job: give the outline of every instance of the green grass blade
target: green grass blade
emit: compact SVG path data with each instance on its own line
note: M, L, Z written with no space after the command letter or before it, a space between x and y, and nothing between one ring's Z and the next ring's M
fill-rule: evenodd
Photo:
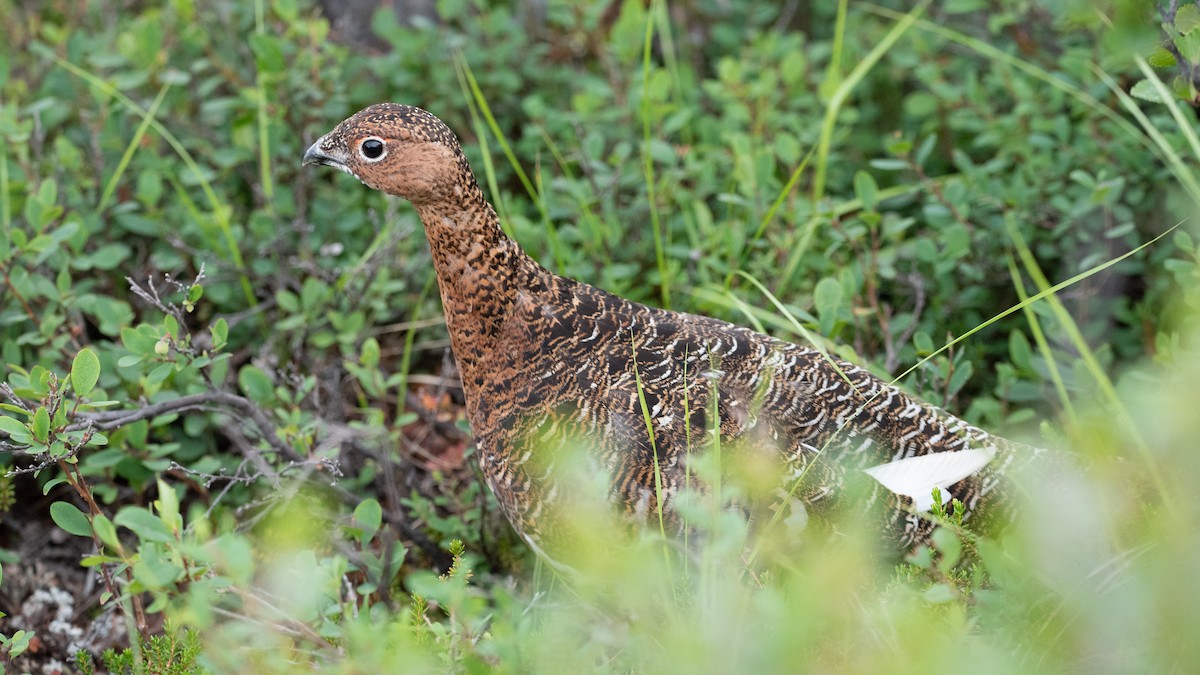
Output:
M1147 249L1178 228L1180 224L1176 224L1152 239L1121 255L1092 267L1063 281L1041 290L1037 293L1000 312L959 336L951 340L904 371L892 380L893 385L932 359L984 329L1012 314L1023 309L1033 303L1050 296Z
M1046 363L1053 384L1062 406L1071 424L1077 424L1078 420L1071 400L1051 349L1043 331L1039 319L1031 306L1024 306L1023 311L1038 348ZM1028 299L1028 294L1015 262L1010 254L1007 261L1014 288L1017 293L1019 301L1023 302Z
M670 308L670 285L669 270L665 256L664 234L659 215L656 192L656 181L651 152L651 129L649 87L651 68L651 49L653 41L655 17L662 0L654 0L647 12L643 48L642 71L642 88L639 112L641 117L643 134L641 153L643 162L643 171L647 192L647 198L654 242L656 263L660 277L660 291L663 308Z
M631 356L639 404L651 447L652 452L654 487L659 534L662 539L662 548L665 570L671 570L669 542L665 528L664 510L661 467L652 418L641 379L637 359L636 336L630 331Z
M1118 98L1127 111L1136 119L1148 138L1145 142L1151 144L1153 148L1167 164L1181 185L1196 204L1200 205L1200 184L1195 173L1190 169L1176 150L1173 144L1166 139L1145 114L1137 102L1125 92L1114 79L1097 66L1093 66L1093 70ZM1162 87L1162 83L1152 76L1151 82L1156 83L1156 87ZM1166 98L1168 107L1173 107L1174 102L1172 98ZM1186 128L1191 125L1185 122L1181 127Z
M460 52L456 57L456 62L466 81L470 94L491 131L530 198L539 209L544 209L544 203L524 169L518 160L507 139L496 120L466 58Z
M823 120L818 145L811 198L815 208L824 195L827 165L838 114L850 94L882 57L916 21L918 17L930 3L930 0L923 0L908 13L904 15L839 84L830 98Z
M770 223L774 220L777 213L798 182L799 178L815 154L816 147L809 148L809 150L796 167L766 213L760 221L759 225L751 239L743 248L739 263L739 268L745 265L749 252L753 250L755 244L761 239ZM801 237L804 244L801 250L807 246L807 241L815 227L806 223L806 236ZM731 269L726 277L725 284L727 288L731 286L735 270Z
M11 226L11 206L9 194L10 192L8 168L7 148L4 144L0 144L0 225L7 236Z
M509 161L530 198L538 210L543 223L547 230L552 257L560 270L565 269L566 259L549 214L541 188L540 181L535 185L517 159L511 146L495 119L485 96L480 88L467 60L460 52L456 56L456 64L460 77L460 83L465 83L468 105L484 157L485 171L489 185L495 199L499 201L500 197L493 163L487 148L486 136L482 132L479 116L483 117L506 157ZM501 213L502 228L509 220L505 213ZM511 224L504 230L512 237Z
M256 119L260 170L260 186L262 190L265 211L274 214L274 194L271 161L269 131L269 115L264 74L261 69L255 68ZM255 33L260 36L266 34L264 0L255 0Z
M1188 142L1194 158L1200 159L1200 138L1195 131L1195 120L1188 120L1177 99L1172 94L1144 58L1138 57L1134 61L1162 99L1163 103L1176 123L1177 127Z
M237 268L243 292L249 307L257 307L258 303L249 280L245 273L247 269L231 227L228 207L220 202L211 184L203 175L198 164L178 138L158 121L152 118L147 111L110 83L64 59L43 44L35 43L30 47L32 51L55 62L61 68L85 81L98 90L114 98L130 111L145 120L149 118L149 126L167 142L193 174L206 197L219 229L223 235L230 259Z
M1010 220L1007 230L1026 272L1045 296L1060 326L1082 358L1087 369L1106 400L1107 405L1126 428L1130 438L1136 446L1157 489L1164 498L1170 494L1138 426L1121 400L1111 380L1105 372L1078 326L1051 287L1018 228ZM1165 508L1173 510L1169 499L1164 499Z
M483 173L492 197L491 201L498 214L502 230L511 238L515 238L504 195L500 192L495 168L484 123L480 113L465 71L465 58L457 63L457 73L472 122L472 126L479 146L483 165Z
M594 247L594 253L606 264L612 260L607 245L606 229L586 199L575 197L576 205ZM576 179L568 161L550 135L541 124L537 124L536 128L544 143L551 153L564 176L571 182Z
M812 347L818 351L821 355L850 386L858 394L857 388L845 373L836 361L828 352L800 322L796 320L793 314L778 300L776 296L754 277L742 271L737 271L738 275L744 278L759 290L768 300L787 320L792 326Z
M399 380L396 386L397 398L395 416L398 420L406 409L407 401L408 382L411 369L416 334L420 326L421 310L425 300L431 292L437 287L435 274L431 270L416 301L413 305L408 322L409 326L405 333L404 344L398 372Z
M106 184L97 207L97 212L102 212L107 208L108 203L115 191L117 186L151 123L155 119L158 110L171 86L169 83L164 83L135 132L113 173Z

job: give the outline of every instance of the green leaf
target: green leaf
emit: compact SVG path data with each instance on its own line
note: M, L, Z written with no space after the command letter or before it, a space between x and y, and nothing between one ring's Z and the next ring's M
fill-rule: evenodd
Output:
M179 328L178 323L174 316L168 314L164 317L163 322L164 331L173 338L178 339L179 335Z
M117 366L121 368L128 368L142 362L145 358L144 356L136 355L127 355L120 358L117 363Z
M379 364L381 353L379 342L374 337L370 337L363 341L362 351L360 357L360 363L367 368L376 368Z
M1009 351L1013 364L1026 371L1032 370L1032 348L1026 336L1021 331L1014 331L1010 334L1009 345Z
M934 352L934 347L931 337L926 333L922 331L918 331L913 336L913 343L918 355L924 356Z
M299 299L293 292L282 290L276 293L275 297L276 301L280 308L289 314L294 314L298 312L300 308L300 303Z
M0 416L0 431L7 433L10 437L23 436L30 436L30 430L25 424L11 417L5 416Z
M224 318L219 318L210 328L212 335L212 345L214 350L218 350L222 348L226 345L228 336L228 324Z
M326 300L328 293L328 287L319 280L314 277L307 277L302 285L301 292L301 303L304 309L308 311L320 310Z
M823 316L836 311L840 304L842 297L842 285L835 279L828 277L822 279L817 284L815 288L813 297L815 306L819 315Z
M182 521L179 511L180 503L175 489L159 477L157 483L159 498L153 502L161 521L173 532L177 532L181 529Z
M1130 91L1130 95L1149 102L1161 103L1165 102L1162 96L1160 96L1159 92L1150 81L1146 79L1142 79L1133 86Z
M273 384L269 377L260 369L252 365L246 365L239 371L238 380L240 388L248 397L260 403L270 401L273 395Z
M123 548L117 535L115 526L112 521L102 514L94 517L92 524L93 529L102 542L115 551L121 551Z
M1191 236L1185 230L1178 230L1175 235L1173 240L1175 245L1184 251L1191 252L1195 249L1195 245Z
M954 394L960 390L970 378L973 374L973 365L971 361L964 361L957 365L947 385L947 388L950 394Z
M368 498L358 504L354 512L354 520L363 531L363 535L360 540L364 542L368 540L379 530L382 519L382 510L378 501L373 498Z
M170 561L159 549L161 547L147 547L142 550L140 558L134 564L133 569L134 577L148 588L155 589L163 588L173 583L183 575L183 569Z
M146 383L151 386L155 386L163 382L174 371L175 367L173 362L167 362L165 363L160 363L149 371L146 376Z
M50 512L52 519L58 527L70 534L88 537L92 536L92 527L86 515L76 507L68 502L58 501L50 505Z
M164 522L145 508L132 506L128 506L121 509L114 519L115 524L127 528L136 534L141 540L165 543L174 542L174 537Z
M134 354L139 354L144 355L153 353L154 347L157 341L157 336L152 336L130 327L125 327L121 329L121 338L122 342L127 349Z
M855 194L862 203L865 210L874 211L877 203L878 188L877 184L873 177L869 173L860 170L855 173L854 180L854 184Z
M54 487L68 482L66 478L60 475L59 477L53 478L46 482L42 487L43 495L48 495L50 491L52 491Z
M32 435L34 439L42 443L46 443L49 437L50 423L49 413L44 406L40 406L36 411L33 418L31 426Z
M91 393L98 381L100 370L100 362L95 352L89 348L84 348L78 352L73 361L71 368L71 382L77 396L86 396Z
M273 0L272 7L275 13L286 23L291 23L297 20L299 12L296 0Z
M17 630L7 642L8 658L14 659L22 654L28 649L35 634L33 631Z
M1183 35L1187 35L1200 26L1200 9L1194 4L1187 4L1179 7L1175 15L1174 28Z
M931 541L941 554L941 560L937 563L940 570L947 573L958 562L961 556L962 546L960 539L953 531L945 527L940 527L931 534Z
M276 37L264 34L250 35L250 45L255 55L258 68L267 73L277 73L283 71L285 62L280 40Z
M1152 51L1147 58L1147 62L1154 67L1171 67L1177 64L1173 55L1168 51L1162 47L1158 47Z

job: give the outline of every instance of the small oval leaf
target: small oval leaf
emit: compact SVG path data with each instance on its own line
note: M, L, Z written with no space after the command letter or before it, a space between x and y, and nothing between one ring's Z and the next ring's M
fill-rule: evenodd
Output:
M31 429L34 439L42 443L47 442L50 428L50 421L49 414L46 408L43 406L37 409L33 418Z
M50 513L54 523L63 530L73 535L90 537L92 533L92 527L86 515L75 506L67 502L60 501L51 504Z
M378 501L372 498L368 498L363 501L355 508L354 515L355 522L363 531L363 541L367 540L374 536L381 524L382 518L382 510Z
M95 352L89 348L84 348L78 352L73 361L71 369L71 382L77 396L87 396L94 388L98 380L100 372L100 362Z
M122 546L117 536L116 529L111 520L103 515L99 515L94 518L92 525L99 539L115 551L122 551Z
M238 380L240 388L248 397L257 402L261 403L270 401L273 393L273 384L268 376L258 367L251 365L246 365L239 371Z
M814 290L814 303L819 315L826 315L836 311L840 305L842 299L843 291L840 283L835 279L827 277L819 281Z
M29 429L25 424L14 418L6 416L0 416L0 431L7 433L10 437L15 435L22 436L29 435Z
M129 529L144 541L152 541L162 543L174 542L174 537L165 523L158 517L145 508L132 506L128 506L121 509L117 514L114 520L115 524Z

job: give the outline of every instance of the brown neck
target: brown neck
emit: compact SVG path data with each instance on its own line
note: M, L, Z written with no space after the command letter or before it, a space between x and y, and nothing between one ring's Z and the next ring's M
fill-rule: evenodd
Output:
M477 405L473 392L488 379L495 362L492 352L500 342L499 334L520 290L540 268L501 230L498 217L471 175L468 167L454 186L452 198L415 204L426 231L437 276L452 347L463 381L469 411L473 413Z

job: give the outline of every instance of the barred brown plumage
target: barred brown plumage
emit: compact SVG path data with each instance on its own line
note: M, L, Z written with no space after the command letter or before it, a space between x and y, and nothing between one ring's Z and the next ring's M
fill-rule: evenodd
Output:
M659 493L668 528L682 527L671 506L688 477L687 455L704 447L705 429L718 428L723 444L775 449L782 481L803 479L797 495L808 508L822 511L835 504L847 480L865 473L876 478L865 502L885 501L887 537L901 550L926 539L933 525L916 513L936 484L964 503L969 518L1004 502L997 483L1005 467L1026 448L988 433L907 394L853 364L719 320L641 305L545 270L503 233L496 213L482 193L454 134L438 118L416 107L378 103L347 119L308 148L303 163L329 165L351 174L370 187L411 201L426 227L452 346L462 377L468 416L479 448L482 473L514 527L537 549L558 530L555 506L569 498L554 481L555 446L582 439L601 468L610 474L609 499L635 518L657 513ZM911 460L935 453L954 453L937 462ZM716 419L707 419L715 398ZM654 488L658 471L661 493Z

